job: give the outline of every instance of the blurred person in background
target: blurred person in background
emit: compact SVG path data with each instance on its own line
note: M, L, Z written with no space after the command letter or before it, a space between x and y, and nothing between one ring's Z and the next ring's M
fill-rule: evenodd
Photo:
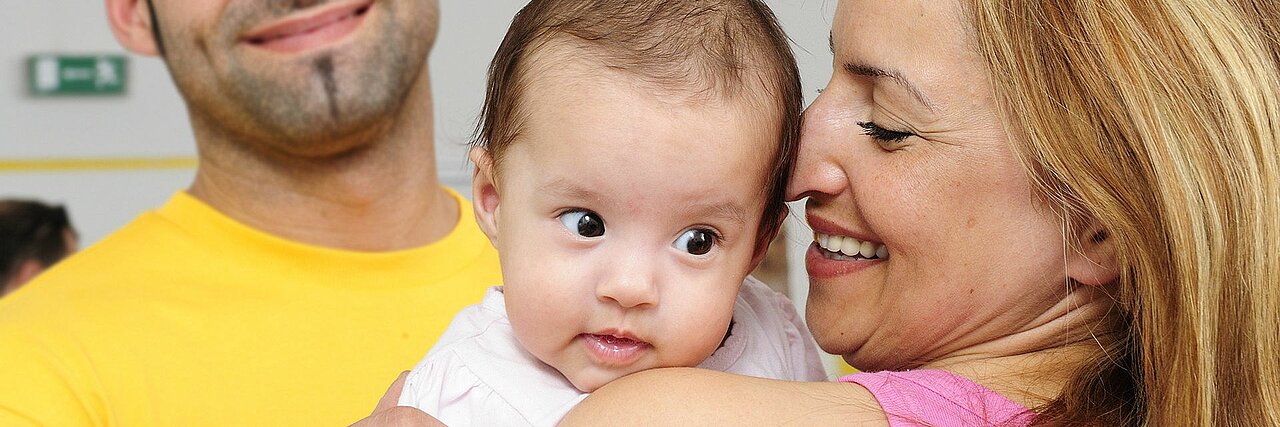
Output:
M50 205L34 200L9 199L0 201L0 275L0 296L8 295L56 263L77 250L78 246L78 236L62 206Z

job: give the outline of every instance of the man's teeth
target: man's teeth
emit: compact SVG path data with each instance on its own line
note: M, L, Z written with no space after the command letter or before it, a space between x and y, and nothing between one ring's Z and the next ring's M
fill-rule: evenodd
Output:
M846 236L830 235L819 233L815 233L815 240L820 248L828 252L835 254L839 254L849 257L868 259L887 259L889 256L889 251L885 245L867 241L860 241L854 238Z

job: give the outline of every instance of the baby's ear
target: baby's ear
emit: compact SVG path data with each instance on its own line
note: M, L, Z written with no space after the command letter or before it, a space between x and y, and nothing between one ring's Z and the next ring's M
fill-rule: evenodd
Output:
M495 170L491 154L487 149L480 147L474 147L470 150L469 157L475 166L472 179L472 189L474 210L477 222L482 230L489 238L492 244L497 245L499 233L497 215L500 203L499 195L494 177Z
M1076 249L1067 254L1067 276L1079 283L1089 286L1101 286L1114 282L1119 276L1116 255L1115 237L1104 227L1092 220L1078 237L1079 244Z

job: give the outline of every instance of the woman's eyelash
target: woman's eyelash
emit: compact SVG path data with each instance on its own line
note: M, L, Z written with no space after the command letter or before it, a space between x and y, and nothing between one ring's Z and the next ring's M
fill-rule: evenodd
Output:
M872 122L868 121L856 123L863 129L863 133L877 140L888 142L899 142L908 137L915 136L915 133L897 131L886 129Z

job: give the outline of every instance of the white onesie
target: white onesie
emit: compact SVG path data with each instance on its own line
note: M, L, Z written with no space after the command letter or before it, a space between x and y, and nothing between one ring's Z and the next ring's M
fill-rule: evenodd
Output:
M463 309L454 319L439 341L409 375L398 404L419 408L450 426L481 425L517 425L552 426L588 394L576 389L564 376L523 349L515 338L507 317L501 287L490 288L481 303ZM815 343L788 299L749 276L741 288L735 302L732 330L722 346L697 367L758 377L803 381L827 381Z

